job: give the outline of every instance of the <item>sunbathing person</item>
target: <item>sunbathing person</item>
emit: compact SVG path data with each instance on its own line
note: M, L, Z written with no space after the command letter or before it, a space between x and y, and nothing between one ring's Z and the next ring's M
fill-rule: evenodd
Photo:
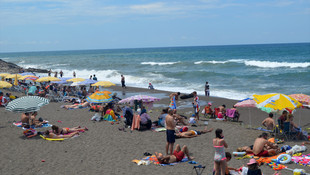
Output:
M256 139L253 146L253 152L255 156L264 157L269 156L276 155L279 151L277 144L272 143L267 140L268 138L268 134L266 133L262 133L262 135L261 135L257 138Z
M70 133L66 135L60 134L56 134L52 132L51 132L48 130L47 129L44 133L45 136L49 138L68 138L72 137L76 135L79 135L79 132L77 131Z
M204 130L198 131L200 130L192 130L184 132L176 133L176 138L191 138L199 136L199 135L207 133L212 131L214 129L212 128L208 130L207 127L207 125Z
M22 126L29 125L30 114L28 113L23 113L21 116L21 118Z
M54 125L53 124L52 129L53 133L58 135L61 134L66 134L75 132L79 132L84 131L89 129L85 127L86 128L81 128L80 126L71 128L59 128L58 126Z
M240 152L246 152L248 154L253 154L253 149L252 151L253 145L250 146L245 146L237 148L237 150L235 151Z
M183 146L182 149L181 149L179 144L177 144L175 149L172 155L163 156L163 155L164 154L155 152L155 155L158 160L160 164L167 164L176 162L180 162L185 156L186 155L190 161L194 159L194 157L189 156L189 151L186 145Z
M75 109L84 108L90 106L91 106L89 102L85 102L83 103L79 104L67 105L60 106L66 109Z

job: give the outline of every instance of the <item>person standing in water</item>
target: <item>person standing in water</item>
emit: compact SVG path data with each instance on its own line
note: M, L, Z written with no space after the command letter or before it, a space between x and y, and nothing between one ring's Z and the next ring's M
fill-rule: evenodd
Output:
M62 76L63 78L63 71L62 70L59 72L61 78Z
M205 96L210 96L209 86L208 82L206 82L205 87Z
M76 75L75 71L73 71L73 72L73 76L75 79Z
M125 82L125 78L122 74L121 77L121 83L123 88L126 88Z

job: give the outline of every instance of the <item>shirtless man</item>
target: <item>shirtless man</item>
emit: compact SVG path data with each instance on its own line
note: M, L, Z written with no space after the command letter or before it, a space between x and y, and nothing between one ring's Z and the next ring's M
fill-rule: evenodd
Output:
M186 145L183 146L182 149L181 149L179 144L177 144L175 149L172 155L163 156L162 153L159 153L155 152L155 155L158 160L160 164L167 164L176 162L180 162L184 157L185 155L187 156L189 160L193 160L194 158L189 155L189 151Z
M180 133L177 133L176 136L178 138L190 138L199 136L199 135L207 133L212 131L214 129L212 128L208 130L207 127L207 125L204 130L200 131L196 130L192 130Z
M28 113L23 113L21 116L21 120L23 127L25 125L29 125L30 114Z
M168 150L170 150L170 155L174 154L172 153L175 141L175 129L176 125L173 115L173 110L171 109L168 110L168 115L166 117L166 134L167 138L166 147L166 155L168 155Z
M266 127L268 131L269 130L273 130L276 125L274 119L273 118L273 114L271 113L269 113L269 117L265 119L262 123L262 125Z
M261 135L257 138L256 139L253 146L253 152L255 156L264 157L274 155L278 153L278 148L277 144L274 144L268 141L268 134L266 133L262 133L262 135ZM266 148L269 147L269 149Z

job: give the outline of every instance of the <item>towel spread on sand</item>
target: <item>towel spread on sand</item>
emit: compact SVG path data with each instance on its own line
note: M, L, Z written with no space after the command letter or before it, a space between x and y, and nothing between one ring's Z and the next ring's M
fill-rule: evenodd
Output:
M167 131L166 130L166 128L165 127L161 127L157 128L158 127L152 127L152 131L159 132Z
M186 156L179 162L172 163L168 164L160 164L157 159L155 155L151 155L153 156L148 156L140 160L136 159L132 160L132 162L139 164L140 161L149 161L156 165L165 166L169 165L171 166L175 165L179 163L186 162L188 161L188 158Z
M42 126L38 127L31 126L31 129L35 129L47 127L51 127L52 125L47 123L46 124L42 124ZM26 130L30 128L25 128L23 127L22 126L22 122L20 121L18 122L13 122L13 126L14 125L18 127L22 127L22 128L24 130ZM47 120L46 122L48 122Z

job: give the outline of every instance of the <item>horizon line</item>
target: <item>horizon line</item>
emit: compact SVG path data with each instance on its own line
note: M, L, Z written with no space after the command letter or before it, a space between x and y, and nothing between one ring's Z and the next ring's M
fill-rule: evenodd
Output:
M283 44L310 44L310 40L309 42L300 42L282 43L265 43L247 44L226 44L220 45L222 44L209 45L205 45L187 46L171 46L153 47L140 47L116 48L108 48L102 49L104 48L92 49L82 49L64 50L51 50L33 51L19 51L1 52L0 50L0 54L19 53L24 53L43 52L57 52L76 51L86 51L105 50L117 50L136 49L146 49L165 48L173 48L192 47L205 47L224 46L236 46L255 45L264 45Z

